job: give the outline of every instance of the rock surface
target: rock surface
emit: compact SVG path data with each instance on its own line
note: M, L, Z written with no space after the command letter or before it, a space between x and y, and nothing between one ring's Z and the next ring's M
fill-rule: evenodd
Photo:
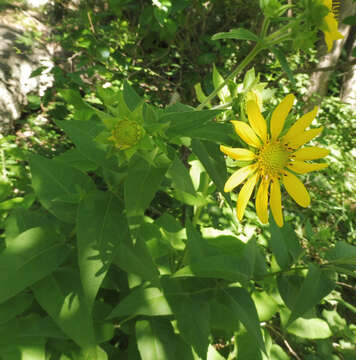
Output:
M48 30L37 18L36 14L30 10L7 10L0 14L0 133L7 133L13 129L16 121L21 115L21 109L27 102L27 94L32 94L42 96L46 88L52 85L52 77L49 72L53 66L51 52L49 47L42 44L39 40ZM41 75L31 78L31 73L42 66L45 68Z

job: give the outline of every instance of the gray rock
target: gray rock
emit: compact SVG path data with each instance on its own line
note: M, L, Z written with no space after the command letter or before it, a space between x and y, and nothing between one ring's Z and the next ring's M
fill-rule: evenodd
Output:
M26 15L31 18L31 14L22 11L20 25L16 22L20 19L12 14L7 14L0 17L0 133L8 133L14 126L16 121L21 115L21 109L27 102L27 95L31 93L36 95L43 96L45 89L52 85L53 79L49 72L53 66L50 52L35 40L29 44L24 44L20 41L26 35L26 31L34 30L34 23L37 30L40 26L38 19L26 19ZM46 67L46 70L39 76L31 78L31 73L41 66ZM25 28L27 24L31 24L29 29Z

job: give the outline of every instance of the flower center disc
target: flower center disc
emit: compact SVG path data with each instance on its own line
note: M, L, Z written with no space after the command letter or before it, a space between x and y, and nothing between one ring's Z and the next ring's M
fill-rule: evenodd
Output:
M136 122L128 120L122 120L117 123L115 127L112 131L112 135L109 139L115 142L115 146L122 150L127 149L137 144L141 137L142 133L141 128Z
M258 155L258 160L259 166L263 174L271 177L278 176L282 171L285 167L287 163L289 158L289 154L285 147L281 145L278 141L268 143L264 144L260 151Z

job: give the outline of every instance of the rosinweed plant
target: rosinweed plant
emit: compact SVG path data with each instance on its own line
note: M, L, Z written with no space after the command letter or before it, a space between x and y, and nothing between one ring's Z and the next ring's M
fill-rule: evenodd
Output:
M27 358L89 360L128 359L132 360L263 359L288 358L289 347L282 349L287 333L302 337L310 336L328 341L332 334L325 320L311 317L318 312L314 308L335 288L336 272L348 274L355 270L356 247L341 241L315 264L308 259L291 224L282 224L281 183L298 204L308 207L310 200L307 191L295 174L323 169L327 164L307 162L327 156L327 150L317 147L300 147L320 133L321 128L306 130L316 116L317 108L299 118L288 130L283 125L289 122L294 95L287 95L273 112L268 126L263 114L263 100L272 94L251 69L246 72L242 87L236 84L242 72L261 51L273 51L286 69L288 64L279 45L285 41L295 42L295 32L303 33L306 23L312 40L331 9L318 0L303 0L293 7L294 18L282 17L289 7L276 0L260 0L265 17L259 35L243 28L216 35L212 39L230 38L254 42L255 46L230 75L225 79L213 68L214 90L208 97L200 93L201 104L196 109L180 103L164 108L155 107L146 102L125 82L122 90L98 87L94 107L82 100L79 93L71 89L61 93L74 100L74 118L56 122L75 145L62 154L50 159L37 155L28 156L33 193L30 204L13 212L6 223L4 248L0 253L0 329L1 335L0 358L9 359ZM241 237L241 226L235 216L229 191L244 183L237 199L237 215L240 220L256 185L256 211L262 223L268 222L268 203L279 229L272 220L269 227L254 228L250 237ZM231 158L251 162L229 177L221 150ZM252 148L233 148L231 119L238 135ZM202 213L210 206L218 220L205 226ZM162 11L174 11L174 3L167 0ZM284 341L274 341L277 333ZM163 2L156 1L154 6L161 6ZM308 319L301 318L308 312Z

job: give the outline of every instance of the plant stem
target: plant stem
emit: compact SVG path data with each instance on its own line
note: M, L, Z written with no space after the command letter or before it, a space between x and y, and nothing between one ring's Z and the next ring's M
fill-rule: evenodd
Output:
M235 78L235 76L241 72L256 56L263 48L264 47L260 44L262 43L257 43L256 45L244 59L236 68L236 69L232 71L226 79L208 96L206 98L197 108L197 110L202 110L205 106L205 105L211 101L224 86L231 80Z

